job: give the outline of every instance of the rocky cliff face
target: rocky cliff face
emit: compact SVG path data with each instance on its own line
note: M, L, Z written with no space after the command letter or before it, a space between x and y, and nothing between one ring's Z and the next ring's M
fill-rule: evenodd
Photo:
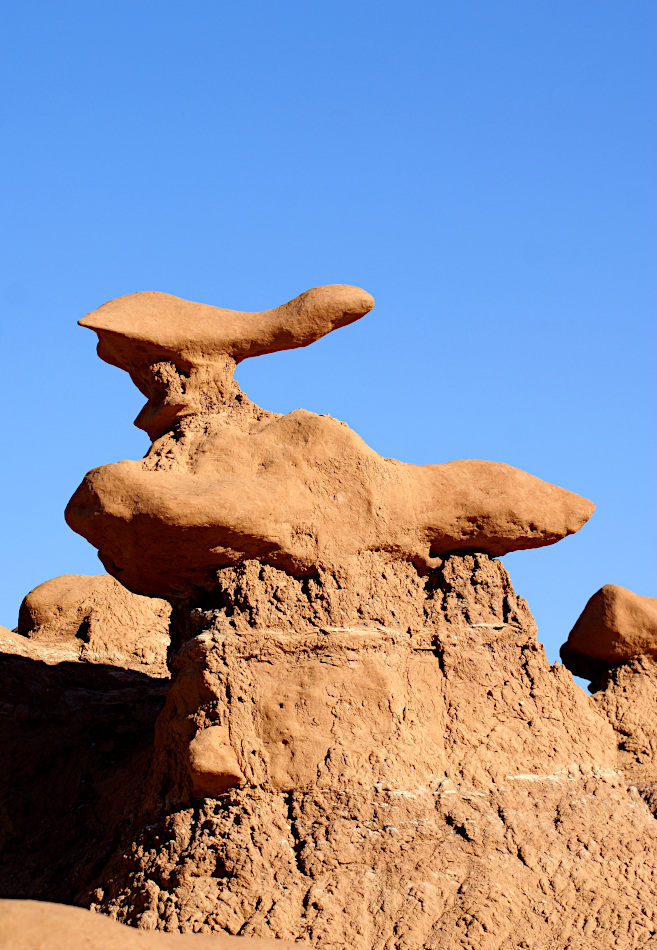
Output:
M280 418L249 403L231 378L236 361L274 349L303 345L365 313L372 301L362 290L322 287L266 314L235 314L155 294L113 302L83 321L98 332L100 356L126 369L149 400L138 421L155 439L147 458L90 472L68 507L69 523L98 545L107 568L136 593L170 600L169 680L98 663L81 648L70 663L41 664L31 656L39 643L5 632L9 669L4 685L13 763L2 791L10 831L4 861L5 893L78 903L144 930L291 939L328 950L548 950L648 946L657 932L657 826L653 815L655 665L647 652L600 668L596 652L596 694L586 697L565 667L547 663L531 614L495 555L552 542L581 527L593 508L586 500L498 463L464 462L415 467L380 458L338 421L299 412ZM29 824L37 802L53 786L47 835ZM126 618L125 656L139 659L135 644L149 639ZM73 597L67 638L86 609ZM97 609L94 642L105 642ZM29 790L24 804L11 792L16 786ZM62 855L58 872L50 870L53 854Z

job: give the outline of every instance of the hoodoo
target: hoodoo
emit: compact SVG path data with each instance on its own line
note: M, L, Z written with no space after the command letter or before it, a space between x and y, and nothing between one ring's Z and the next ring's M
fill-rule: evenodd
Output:
M586 499L501 463L471 460L419 466L382 458L342 422L299 409L283 416L262 410L248 400L232 377L236 363L248 357L309 344L332 330L358 320L374 306L371 296L359 288L335 285L313 289L277 309L255 314L227 311L160 294L136 294L110 302L80 322L98 333L101 358L126 370L149 400L136 421L155 440L144 460L104 466L89 473L69 503L66 513L68 524L98 548L104 567L133 592L177 599L214 588L217 570L254 558L298 578L334 569L366 552L377 552L394 560L414 563L425 574L445 552L476 550L494 556L553 543L580 529L594 508Z
M380 457L343 423L299 409L282 417L251 404L232 377L236 364L246 358L306 344L367 314L374 300L359 287L319 287L264 313L233 312L150 292L112 301L80 321L99 335L99 356L128 372L148 401L136 421L153 440L145 459L102 466L88 474L67 506L67 523L97 547L103 563L116 580L67 577L31 592L22 613L22 630L66 639L73 663L36 669L36 640L5 632L8 668L0 710L21 706L0 736L16 752L0 780L0 806L12 827L0 882L8 895L76 903L145 930L285 939L325 950L569 950L647 947L657 932L657 738L627 717L622 694L630 677L637 709L646 710L657 694L653 658L632 659L591 700L562 665L547 663L528 605L515 593L499 555L556 542L581 528L594 509L588 500L500 462L468 460L418 466ZM144 595L170 602L169 683L138 646L148 640ZM132 669L84 664L91 645L100 656L131 657ZM53 920L92 933L91 916L48 910ZM647 612L619 598L615 616L623 628ZM585 624L570 646L598 661ZM48 836L34 828L33 816L40 801L47 801ZM47 842L71 842L64 863L52 863ZM116 937L116 925L103 921L95 948ZM645 645L645 627L636 624L629 640ZM30 742L41 756L40 770L32 768ZM162 600L153 600L154 617L163 619ZM90 643L79 647L80 624ZM55 590L63 610L51 607Z

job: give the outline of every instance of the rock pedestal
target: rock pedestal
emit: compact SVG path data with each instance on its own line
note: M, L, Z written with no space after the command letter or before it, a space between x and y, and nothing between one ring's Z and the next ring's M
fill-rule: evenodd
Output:
M145 746L131 768L110 860L106 841L97 864L86 863L74 900L144 929L296 939L324 950L555 950L645 946L656 932L657 838L653 813L621 772L613 724L558 665L551 668L536 638L533 619L496 557L556 542L580 529L594 509L586 499L499 462L468 460L417 466L379 456L342 422L299 409L282 417L250 403L232 377L241 359L308 344L368 313L374 301L361 289L336 285L315 289L274 310L257 313L225 311L160 294L137 294L111 302L81 321L99 335L99 356L128 372L148 401L136 421L154 441L144 459L103 466L88 473L67 507L68 524L95 545L108 572L133 593L172 602L169 657L172 681L156 724L151 765L145 766Z
M657 837L650 811L617 769L615 733L563 667L548 665L525 603L515 596L503 566L484 555L452 556L427 578L408 567L369 560L347 588L334 574L316 578L310 585L254 563L220 573L218 589L200 605L180 607L174 620L182 642L173 661L174 679L156 730L156 749L141 821L132 827L119 855L101 874L93 905L127 923L177 932L215 932L288 938L333 950L452 948L585 947L582 934L603 936L602 946L641 946L640 938L654 928L654 911L646 899L657 892ZM205 764L211 782L224 769L225 792L201 796L198 763L189 749L211 734Z

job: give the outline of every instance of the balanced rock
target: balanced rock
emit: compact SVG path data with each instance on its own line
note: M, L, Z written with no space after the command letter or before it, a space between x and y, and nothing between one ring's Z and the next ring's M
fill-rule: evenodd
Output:
M133 594L109 575L62 575L42 583L26 595L20 607L17 634L32 641L37 648L30 653L46 661L51 655L64 659L74 659L138 669L148 668L150 675L168 675L166 659L170 605L164 600Z
M595 681L610 668L619 666L639 656L657 658L657 598L638 595L627 589L616 585L606 585L591 597L570 633L567 641L561 648L561 656L565 665L576 675Z
M476 550L494 556L553 543L581 528L595 507L588 500L502 463L468 460L438 465L412 465L380 457L342 422L299 409L281 417L251 404L232 378L236 362L251 356L304 345L364 315L374 302L362 289L335 285L317 288L274 310L252 314L221 310L160 294L138 294L112 301L80 322L98 332L100 357L126 370L149 401L136 421L155 441L143 461L124 461L90 471L70 501L65 515L70 526L97 547L104 567L133 592L176 599L213 588L217 570L254 558L299 578L335 568L367 552L380 552L414 564L426 574L446 552Z

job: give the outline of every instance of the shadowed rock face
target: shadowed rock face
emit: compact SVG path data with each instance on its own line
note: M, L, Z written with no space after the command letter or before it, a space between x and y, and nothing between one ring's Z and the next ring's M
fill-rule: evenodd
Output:
M110 302L80 322L99 333L99 356L126 371L149 400L136 421L155 441L143 461L125 461L90 471L72 498L65 514L70 526L97 547L105 568L133 592L176 599L213 587L217 570L254 558L301 578L341 565L365 552L380 552L428 571L441 553L476 549L492 556L553 543L581 528L594 510L589 501L504 464L471 460L419 467L380 457L342 422L299 409L283 416L264 411L246 399L232 376L236 363L247 357L305 345L363 316L374 305L371 297L359 288L336 285L316 288L275 310L252 314L223 310L156 293L132 295Z

